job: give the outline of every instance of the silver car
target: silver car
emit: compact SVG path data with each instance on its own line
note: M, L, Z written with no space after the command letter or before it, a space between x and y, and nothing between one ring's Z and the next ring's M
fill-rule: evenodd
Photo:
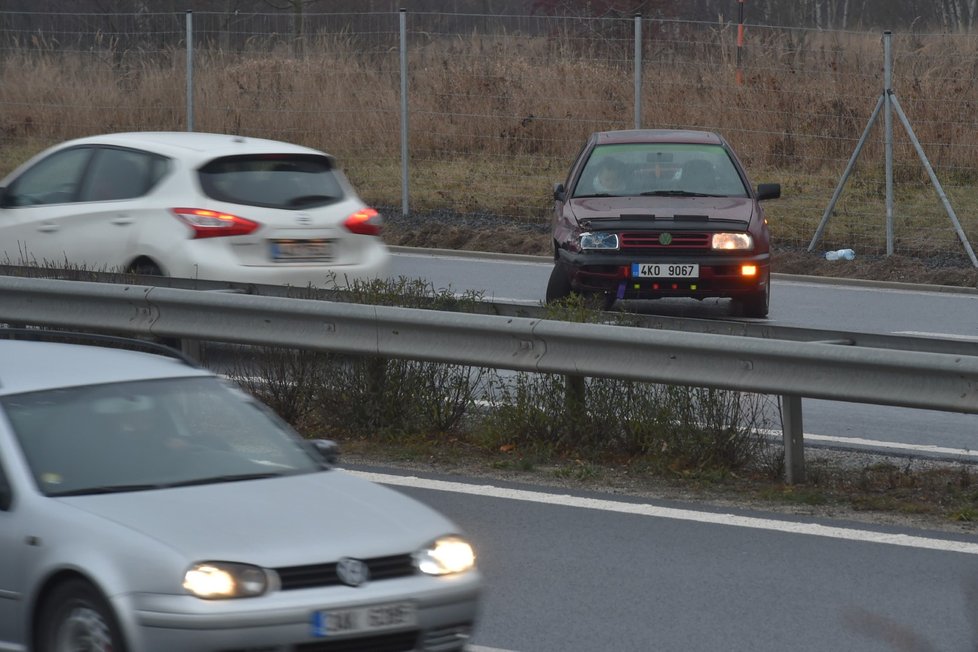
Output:
M135 652L223 652L361 650L462 650L474 627L482 581L472 548L452 522L413 499L334 467L335 448L328 442L304 440L264 406L222 378L179 357L101 346L4 338L0 328L0 650Z
M186 132L135 132L94 136L61 143L34 156L0 182L0 263L125 272L219 281L332 288L387 277L390 254L381 238L383 217L361 200L331 155L291 143L230 135Z

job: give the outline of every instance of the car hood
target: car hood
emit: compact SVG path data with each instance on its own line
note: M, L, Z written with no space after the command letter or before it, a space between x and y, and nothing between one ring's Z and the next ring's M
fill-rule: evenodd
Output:
M269 567L321 563L344 556L371 557L411 552L438 536L458 531L452 523L432 509L397 492L337 469L297 476L128 493L60 498L67 504L154 539L192 560L246 561Z
M752 219L754 212L754 201L750 198L724 197L592 197L569 200L569 207L578 223L601 220L631 222L641 222L667 220L671 222L733 222L745 225Z

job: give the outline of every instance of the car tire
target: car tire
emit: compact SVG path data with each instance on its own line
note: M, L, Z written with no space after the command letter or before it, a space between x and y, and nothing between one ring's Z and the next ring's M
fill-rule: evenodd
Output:
M44 601L35 633L35 652L68 652L81 649L97 652L125 652L126 648L116 619L108 603L93 585L81 579L72 579L57 586Z
M546 291L546 303L549 304L567 298L572 292L569 276L564 266L557 262L555 264L549 279Z
M769 315L770 295L770 282L768 281L762 291L753 294L741 299L736 300L735 303L741 316L752 318L765 318Z
M138 275L164 276L164 274L160 267L153 261L145 258L134 260L128 267L127 272Z

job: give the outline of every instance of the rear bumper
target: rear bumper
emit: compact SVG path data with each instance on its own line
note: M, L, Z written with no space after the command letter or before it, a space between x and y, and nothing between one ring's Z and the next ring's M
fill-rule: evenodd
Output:
M557 263L568 275L571 288L576 292L611 294L618 299L631 300L653 299L669 297L712 298L735 298L753 295L765 290L770 278L770 253L745 256L717 255L713 254L693 255L654 256L569 252L561 249ZM699 266L698 278L636 278L631 275L632 263L695 264ZM753 266L753 275L744 275L743 266Z

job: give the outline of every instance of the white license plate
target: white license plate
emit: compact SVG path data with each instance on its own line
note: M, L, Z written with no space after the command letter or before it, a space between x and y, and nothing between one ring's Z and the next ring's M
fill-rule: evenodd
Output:
M380 631L416 626L418 621L416 605L412 602L394 603L347 609L323 610L313 612L311 617L312 635L318 637L324 637Z
M632 263L632 278L698 278L699 274L699 268L698 264L685 264L663 263L656 264L636 263Z
M328 240L273 240L271 244L272 259L279 262L286 262L297 261L302 262L307 261L324 262L332 259L332 242Z

